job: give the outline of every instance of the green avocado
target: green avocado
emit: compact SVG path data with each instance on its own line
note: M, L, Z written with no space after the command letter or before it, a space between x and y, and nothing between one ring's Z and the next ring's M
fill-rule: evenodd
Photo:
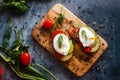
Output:
M92 46L92 50L89 52L95 52L99 49L100 45L100 42L98 38L97 37L93 45Z
M74 53L69 53L69 54L61 58L61 61L66 61L72 58L73 54Z
M72 53L74 48L74 46L72 42L72 40L68 41L70 42L70 48L69 53Z

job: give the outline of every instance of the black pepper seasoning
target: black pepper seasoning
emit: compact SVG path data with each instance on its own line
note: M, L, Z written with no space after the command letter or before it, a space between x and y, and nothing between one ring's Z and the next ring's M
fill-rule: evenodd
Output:
M78 9L81 9L81 6L78 6Z
M109 19L112 19L112 16L110 14Z
M37 16L40 17L40 16L39 12Z

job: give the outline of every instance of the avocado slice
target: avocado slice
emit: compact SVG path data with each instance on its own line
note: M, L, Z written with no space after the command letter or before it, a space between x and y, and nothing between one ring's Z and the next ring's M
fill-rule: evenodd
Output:
M70 42L70 48L69 53L72 53L74 48L74 46L72 42L72 40L68 41Z
M60 59L62 61L66 61L72 58L73 54L74 53L69 53L69 54L65 56Z
M92 46L92 50L89 52L95 52L99 49L100 45L100 42L98 38L96 38L95 42Z

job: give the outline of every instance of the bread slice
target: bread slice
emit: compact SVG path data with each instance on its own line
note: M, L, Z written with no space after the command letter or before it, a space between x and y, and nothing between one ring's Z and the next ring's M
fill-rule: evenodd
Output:
M53 47L51 35L51 31L43 29L42 27L43 23L46 19L50 19L53 20L61 13L63 13L65 17L65 18L62 29L66 31L70 30L69 29L69 27L72 23L79 24L79 26L87 26L86 24L74 15L67 9L60 4L57 4L53 6L49 11L37 25L33 28L32 33L32 37L42 46L54 56L55 56L56 52ZM107 48L108 46L105 40L98 35L97 35L100 41L100 47L98 51L90 54L87 54L82 51L79 45L80 44L75 43L74 46L74 51L73 56L70 60L63 62L65 61L60 61L61 64L62 62L62 64L76 75L79 76L83 76L92 66L104 52Z

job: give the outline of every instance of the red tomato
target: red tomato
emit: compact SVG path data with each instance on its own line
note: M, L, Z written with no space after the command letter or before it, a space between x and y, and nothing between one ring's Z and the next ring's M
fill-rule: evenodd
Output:
M1 76L3 71L1 66L0 68L0 76Z
M54 38L57 34L63 34L65 33L61 30L58 29L54 31L52 35L52 42Z
M30 54L27 52L23 52L20 56L20 60L22 64L22 65L26 66L29 65L30 61Z
M64 58L64 55L57 53L56 52L56 56L55 54L56 58L61 59L63 56Z
M71 30L70 35L72 37L76 36L74 37L78 38L78 35L75 36L76 31L79 32L80 28L75 28Z
M92 47L85 47L84 50L84 52L89 53L92 49Z
M70 35L72 38L74 36L75 32L75 28L71 30Z
M43 23L43 27L47 29L51 29L52 28L54 24L52 20L48 19L44 21L46 22Z

